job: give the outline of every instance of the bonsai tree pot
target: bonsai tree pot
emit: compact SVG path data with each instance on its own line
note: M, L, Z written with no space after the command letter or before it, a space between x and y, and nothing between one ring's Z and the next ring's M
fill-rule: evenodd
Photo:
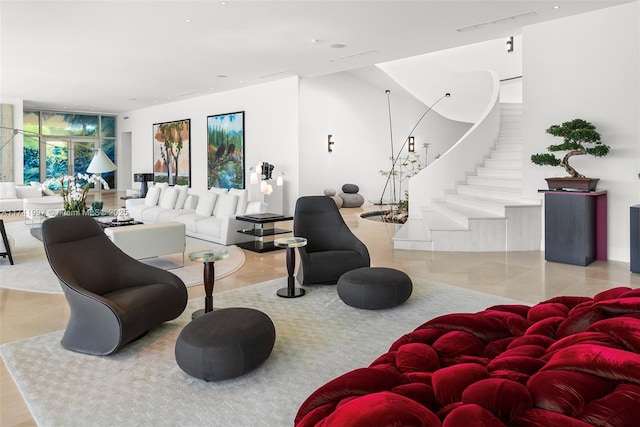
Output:
M555 177L553 178L545 178L548 184L549 190L568 190L591 191L595 191L599 178L567 177Z

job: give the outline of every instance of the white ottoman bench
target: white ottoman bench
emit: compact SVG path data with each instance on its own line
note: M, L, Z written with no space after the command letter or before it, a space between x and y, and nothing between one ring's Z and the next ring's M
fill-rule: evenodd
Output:
M124 252L128 255L136 259L148 258L177 253L182 253L184 262L184 254L186 243L186 231L185 224L177 222L168 222L164 223L140 224L105 228L105 234Z

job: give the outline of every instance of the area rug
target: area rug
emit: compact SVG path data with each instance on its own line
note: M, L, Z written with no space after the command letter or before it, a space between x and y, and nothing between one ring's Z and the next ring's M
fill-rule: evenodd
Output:
M286 277L251 286L214 294L214 307L249 307L263 311L273 320L276 330L276 342L270 357L256 369L241 377L224 381L210 383L188 376L175 363L174 349L177 336L190 319L192 311L203 306L203 299L192 300L181 317L160 327L112 356L100 357L84 355L63 349L60 344L61 331L1 345L0 351L37 424L41 426L111 426L115 425L192 426L290 426L301 403L317 388L340 374L369 364L398 338L433 317L452 312L476 312L494 304L519 303L512 300L437 283L415 282L412 297L400 306L390 309L371 311L346 306L337 295L335 286L307 287L307 294L301 298L285 299L276 296L277 289L286 286Z
M62 294L62 289L47 260L42 242L30 234L30 227L21 221L5 223L6 233L14 238L14 245L12 252L14 265L10 265L8 260L0 260L0 288L4 288L24 291L57 294ZM203 264L189 261L188 253L195 251L210 249L224 249L229 251L229 258L215 263L215 277L218 279L232 274L244 265L245 257L243 250L236 246L224 246L201 240L187 237L184 264L182 254L176 254L143 260L141 261L160 268L169 270L181 278L187 286L193 286L201 284L203 280Z

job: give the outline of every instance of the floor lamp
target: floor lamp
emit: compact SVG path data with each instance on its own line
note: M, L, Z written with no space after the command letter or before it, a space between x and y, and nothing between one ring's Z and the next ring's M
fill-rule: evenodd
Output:
M90 163L87 168L87 172L90 173L100 174L101 177L103 172L104 173L113 171L117 169L116 165L114 164L102 150L98 149ZM101 196L102 182L98 182L99 196L99 200L102 201Z

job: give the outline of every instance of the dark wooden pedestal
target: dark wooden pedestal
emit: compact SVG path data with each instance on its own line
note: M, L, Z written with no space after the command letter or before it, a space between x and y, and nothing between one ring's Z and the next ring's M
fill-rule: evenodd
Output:
M550 261L585 266L596 260L607 260L607 191L597 192L549 192L545 192L545 260Z

